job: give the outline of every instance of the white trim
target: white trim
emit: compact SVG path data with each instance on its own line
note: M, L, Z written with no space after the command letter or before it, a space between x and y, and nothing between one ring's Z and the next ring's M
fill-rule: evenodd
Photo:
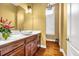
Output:
M59 45L61 48L61 43L59 39Z
M46 39L47 41L51 41L55 42L57 40L53 39Z
M41 48L46 48L46 45L40 45Z
M60 51L64 54L62 55L66 56L64 49L60 48Z

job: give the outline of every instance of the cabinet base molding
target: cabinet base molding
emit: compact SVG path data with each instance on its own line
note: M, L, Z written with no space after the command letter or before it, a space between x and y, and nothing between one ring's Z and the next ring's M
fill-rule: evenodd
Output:
M61 47L60 50L63 54L65 57L66 55L63 49Z
M46 45L40 45L41 48L46 48Z

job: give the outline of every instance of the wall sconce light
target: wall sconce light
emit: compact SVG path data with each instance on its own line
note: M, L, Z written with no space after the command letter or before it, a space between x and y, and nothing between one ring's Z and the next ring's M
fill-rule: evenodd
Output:
M27 6L26 14L27 13L32 13L32 9L31 6Z

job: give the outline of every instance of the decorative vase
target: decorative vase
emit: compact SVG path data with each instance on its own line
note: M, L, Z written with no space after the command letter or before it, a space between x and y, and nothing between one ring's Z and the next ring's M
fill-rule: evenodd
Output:
M2 35L5 40L7 40L7 39L10 35L10 33L3 33Z
M0 33L0 40L7 40L10 35L8 33L8 35Z
M2 35L2 33L0 33L0 40L5 40Z

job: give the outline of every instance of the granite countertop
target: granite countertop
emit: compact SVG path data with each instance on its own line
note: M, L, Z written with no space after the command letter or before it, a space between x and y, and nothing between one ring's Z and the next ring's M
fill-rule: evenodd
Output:
M26 35L27 30L26 32L24 31L21 33L19 32L15 34L9 35L11 36L7 38L9 39L5 40L0 39L0 45L2 45L13 42L14 41L21 40L21 39L29 37L33 35L38 34L41 32L39 31L32 31L31 33L27 34ZM16 30L16 32L17 32L17 31Z

